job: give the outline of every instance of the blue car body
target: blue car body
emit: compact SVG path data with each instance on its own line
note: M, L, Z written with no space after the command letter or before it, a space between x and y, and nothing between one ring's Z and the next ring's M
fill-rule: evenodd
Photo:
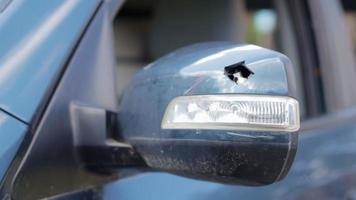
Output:
M1 131L0 138L1 143L0 148L0 180L3 177L10 163L13 159L36 112L44 101L49 89L59 75L75 44L100 2L96 0L82 1L46 1L34 3L35 2L18 0L16 1L2 1L1 3L5 6L0 14L0 35L2 39L0 47L0 86L1 90L0 95L1 123L0 127Z
M15 160L21 146L25 141L35 124L42 116L43 112L54 92L56 85L61 78L78 45L80 38L85 35L86 28L95 17L100 15L99 8L103 10L101 15L106 16L105 20L111 20L121 2L98 0L52 0L48 1L6 0L0 0L0 136L0 178L3 182L10 167ZM258 187L249 187L226 185L190 179L162 173L148 173L128 178L105 185L101 188L94 191L102 194L105 199L269 199L303 199L307 198L334 199L340 197L350 198L356 196L356 144L356 110L351 110L327 116L315 122L304 123L300 132L299 147L295 160L289 174L284 180L268 186ZM57 197L65 199L70 196ZM99 49L92 49L93 53Z
M45 1L36 3L29 1L14 0L10 3L6 9L0 14L0 33L2 40L0 48L0 70L1 81L0 108L10 113L20 119L24 122L29 123L43 100L46 93L55 79L59 74L80 36L97 7L100 1L96 0L80 1L75 0L73 1Z

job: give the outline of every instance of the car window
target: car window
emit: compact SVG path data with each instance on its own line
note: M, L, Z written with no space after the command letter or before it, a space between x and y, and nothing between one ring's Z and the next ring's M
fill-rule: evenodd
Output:
M308 112L305 91L307 84L303 75L302 63L298 48L298 39L296 35L292 17L290 16L289 7L285 1L236 0L216 2L215 0L199 0L191 1L171 0L167 1L151 0L144 1L134 0L128 0L121 10L114 21L116 56L118 64L118 96L120 97L125 87L134 73L142 67L163 55L178 48L198 42L213 41L232 41L240 43L249 43L254 44L281 52L287 55L292 61L294 65L296 78L298 85L297 98L300 103L302 119L306 119L312 115Z

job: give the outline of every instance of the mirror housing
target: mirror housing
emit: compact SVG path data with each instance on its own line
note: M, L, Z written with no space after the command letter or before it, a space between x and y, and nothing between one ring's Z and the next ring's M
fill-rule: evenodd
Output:
M163 118L170 104L175 98L191 96L195 97L200 96L203 101L207 99L205 95L239 96L243 95L251 97L252 101L282 97L294 100L296 88L292 65L289 59L280 53L253 45L238 45L226 42L211 42L198 44L179 49L161 58L145 67L136 74L126 90L122 99L118 118L120 129L115 138L122 138L134 147L150 168L189 177L226 183L249 185L263 185L272 183L285 177L293 161L297 148L299 121L298 103L294 106L294 111L286 111L286 113L295 112L295 127L289 131L285 129L271 129L262 122L269 117L273 118L278 112L274 113L273 102L270 110L259 107L267 104L254 104L266 114L253 114L260 120L262 124L249 123L247 130L242 123L231 123L226 126L208 127L203 124L199 123L179 128L165 127ZM229 98L220 98L225 102L231 103ZM202 108L204 113L208 108Z
M281 105L274 100L282 98L294 102L295 84L291 63L287 57L277 52L251 45L238 45L231 43L209 43L199 44L177 50L149 65L136 74L122 98L121 109L117 113L116 98L113 86L115 81L111 76L115 65L101 65L111 57L103 51L89 51L91 43L83 42L70 63L56 91L35 130L29 131L30 138L25 139L25 147L6 175L0 194L10 194L16 199L38 199L99 185L143 171L163 171L194 178L234 184L253 185L263 185L272 183L285 177L293 161L297 148L297 126L293 128L293 123L279 124L276 116L290 116L273 106ZM196 112L210 117L201 121L191 118ZM177 113L183 113L187 117L182 125L175 117ZM83 38L100 44L100 40L93 38ZM189 108L176 111L177 105ZM299 117L295 114L295 118L299 123ZM76 84L80 78L82 84ZM163 120L166 113L168 120ZM215 105L231 105L235 106L217 106ZM48 184L54 187L43 187ZM196 106L188 106L193 102ZM287 122L284 117L281 122ZM259 104L250 102L264 102Z

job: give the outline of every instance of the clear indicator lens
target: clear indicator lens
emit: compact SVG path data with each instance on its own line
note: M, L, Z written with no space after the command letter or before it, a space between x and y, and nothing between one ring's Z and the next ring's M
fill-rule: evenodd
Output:
M248 95L200 95L198 96L183 96L173 99L167 108L162 123L162 129L210 129L233 130L245 130L268 131L279 131L294 132L298 130L300 126L299 111L298 103L294 98L283 96Z

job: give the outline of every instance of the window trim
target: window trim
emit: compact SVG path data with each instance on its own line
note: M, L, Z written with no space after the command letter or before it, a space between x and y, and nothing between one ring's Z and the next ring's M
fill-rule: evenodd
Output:
M306 108L307 111L306 114L309 118L313 117L317 117L325 112L324 97L321 80L317 73L318 73L319 59L317 51L318 51L315 41L315 37L310 18L311 17L308 8L306 1L304 0L297 1L289 0L289 10L291 14L292 21L294 26L298 42L299 53L300 57L300 63L302 74L304 77L303 83Z

